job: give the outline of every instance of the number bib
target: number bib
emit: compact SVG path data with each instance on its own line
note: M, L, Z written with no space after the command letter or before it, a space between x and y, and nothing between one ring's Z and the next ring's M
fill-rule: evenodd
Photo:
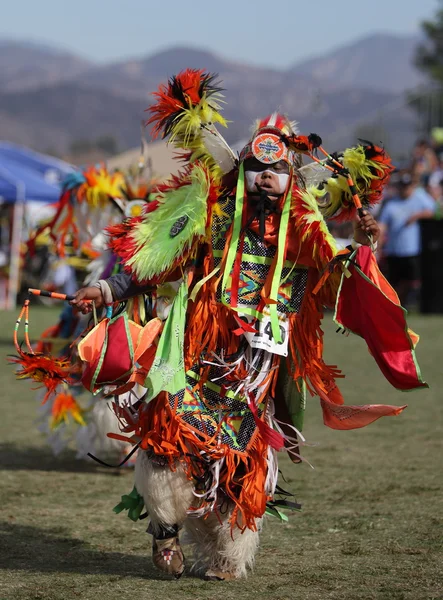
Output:
M265 350L271 353L286 357L288 356L289 322L286 314L278 312L278 316L282 342L277 343L272 334L270 315L265 309L263 312L263 317L261 321L257 319L254 324L256 331L255 333L245 332L244 335L251 347ZM246 315L241 315L241 317L247 319L250 324L253 320L253 317Z

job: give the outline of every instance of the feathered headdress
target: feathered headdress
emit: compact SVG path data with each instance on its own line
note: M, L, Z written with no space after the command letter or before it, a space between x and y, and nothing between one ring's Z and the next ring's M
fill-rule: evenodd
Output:
M64 386L63 390L58 392L58 394L54 397L51 408L51 412L50 429L53 430L63 423L68 424L70 419L80 425L85 426L86 423L83 417L84 412L74 397Z
M315 134L309 134L309 136L299 135L296 121L290 121L288 117L279 113L275 112L262 120L256 120L251 139L242 150L240 154L240 162L253 157L266 164L271 164L283 160L294 166L299 167L301 166L300 154L313 152L322 142L321 138Z
M125 192L127 185L123 174L119 172L109 173L104 166L89 167L82 171L69 174L63 183L61 195L56 207L56 213L52 220L38 228L27 243L29 251L33 252L37 237L47 231L55 244L57 253L63 258L66 253L66 246L69 241L76 252L84 244L88 242L108 225L113 214L117 215L124 209L120 200Z

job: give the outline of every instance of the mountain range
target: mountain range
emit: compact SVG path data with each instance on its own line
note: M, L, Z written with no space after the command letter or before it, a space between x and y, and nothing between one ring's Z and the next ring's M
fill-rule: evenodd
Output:
M296 62L286 70L271 69L230 60L199 48L173 47L150 56L101 65L50 47L22 42L0 41L0 137L44 151L49 149L61 155L65 155L72 141L109 135L114 136L122 150L139 144L140 121L146 117L144 110L151 101L149 95L162 81L186 67L199 68L218 73L223 84L226 103L224 114L231 123L225 135L230 143L247 136L253 120L277 109L298 120L302 131L316 131L332 142L345 141L356 130L373 121L383 107L393 106L396 128L411 127L411 115L404 103L405 92L423 83L423 78L413 65L413 57L419 40L418 36L396 36L388 34L375 34L310 59Z

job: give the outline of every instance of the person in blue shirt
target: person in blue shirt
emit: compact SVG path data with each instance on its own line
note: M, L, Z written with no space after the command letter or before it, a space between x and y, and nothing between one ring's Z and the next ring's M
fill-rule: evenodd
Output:
M396 195L390 199L383 209L379 218L379 222L381 229L381 245L380 250L386 258L389 281L397 292L403 307L416 302L420 286L420 268L421 238L419 220L433 217L436 209L435 200L422 188L417 187L409 173L398 174Z

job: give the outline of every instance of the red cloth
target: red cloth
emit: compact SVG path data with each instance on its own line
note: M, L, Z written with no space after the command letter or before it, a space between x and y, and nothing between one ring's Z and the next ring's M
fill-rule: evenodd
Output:
M363 246L358 249L354 259L358 266L349 264L350 277L343 277L336 305L335 321L341 326L364 338L379 367L389 382L398 389L405 390L428 387L422 379L415 357L414 347L419 338L408 329L405 317L405 310L401 307L397 294L380 272L376 261L369 247ZM346 406L339 390L336 386L330 390L322 390L317 387L316 391L320 396L324 422L328 426L334 429L346 430L364 427L381 417L398 415L407 406L378 405Z
M343 278L336 307L336 321L340 325L365 339L369 349L385 377L395 388L405 391L429 386L422 379L415 357L414 346L419 337L409 330L405 318L405 311L401 306L395 292L379 270L371 249L367 246L362 246L358 250L354 259L359 268L351 264L349 268L352 276Z
M129 380L133 367L133 344L131 338L131 331L126 327L125 313L112 320L104 319L89 335L87 346L94 344L99 351L95 351L85 366L82 377L82 384L92 392L99 386L110 383L115 384Z

